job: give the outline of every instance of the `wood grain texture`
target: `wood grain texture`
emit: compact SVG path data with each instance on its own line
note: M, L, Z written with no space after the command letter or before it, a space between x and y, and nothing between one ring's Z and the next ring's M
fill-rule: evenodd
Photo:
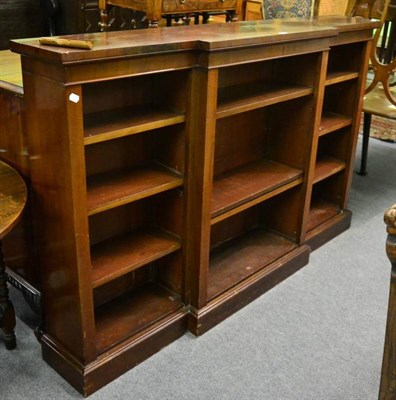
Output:
M385 211L384 220L387 227L386 253L391 264L391 274L388 306L385 341L379 395L379 400L391 400L395 398L396 388L396 372L396 354L395 349L396 333L395 329L396 301L396 292L395 288L396 282L395 274L396 264L396 204Z
M116 345L124 339L132 335L174 312L182 308L181 303L169 292L157 285L152 284L144 286L130 294L107 304L95 310L96 318L96 344L98 353L101 353Z
M330 133L352 124L352 118L347 116L331 112L324 112L321 121L319 129L319 136L326 135L324 134Z
M182 177L178 174L159 165L150 167L132 170L130 171L121 171L117 173L112 172L88 178L87 187L87 192L88 214L90 215L116 207L175 188L181 186L183 182Z
M257 162L245 165L235 170L226 173L215 178L213 186L213 190L211 210L211 217L213 218L232 209L242 204L253 200L269 192L300 178L303 172L269 160L262 160Z
M286 254L297 247L296 244L274 234L261 229L257 229L247 233L241 238L236 238L230 241L211 252L208 280L208 300L212 299L224 292L243 280Z
M161 258L181 248L180 240L174 236L158 230L157 232L153 231L146 231L136 232L120 237L116 237L98 244L91 248L92 278L93 287L99 286L142 266Z
M25 183L19 174L11 167L0 160L0 239L4 237L17 223L21 216L27 200L27 189Z

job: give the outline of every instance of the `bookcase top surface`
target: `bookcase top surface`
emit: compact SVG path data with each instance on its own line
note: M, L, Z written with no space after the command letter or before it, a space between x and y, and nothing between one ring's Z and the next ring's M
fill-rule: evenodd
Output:
M11 41L11 50L18 53L50 60L62 63L75 63L92 61L104 58L118 58L148 54L195 50L212 51L245 46L270 45L269 44L335 36L339 31L371 29L376 26L369 21L358 18L337 17L337 18L301 19L290 19L286 20L278 19L262 21L246 21L224 24L214 24L134 30L85 34L63 36L62 38L92 41L95 47L91 50L85 50L44 45L39 44L39 38L34 38Z

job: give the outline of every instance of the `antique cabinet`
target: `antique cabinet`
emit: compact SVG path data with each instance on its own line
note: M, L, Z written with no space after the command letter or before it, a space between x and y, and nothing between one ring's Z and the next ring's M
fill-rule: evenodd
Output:
M309 252L349 227L351 215L347 207L371 34L376 24L360 19L335 18L318 20L267 21L89 34L81 37L94 41L93 51L41 46L36 39L14 41L11 49L21 55L33 198L37 252L41 273L45 326L42 342L43 358L83 394L90 394L189 330L198 336L309 262Z

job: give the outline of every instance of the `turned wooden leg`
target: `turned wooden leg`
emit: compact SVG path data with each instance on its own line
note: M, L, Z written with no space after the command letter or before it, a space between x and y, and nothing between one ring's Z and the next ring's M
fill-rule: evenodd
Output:
M385 212L384 219L387 226L387 230L388 234L386 244L386 252L391 264L391 274L389 298L385 341L380 385L379 400L394 400L396 397L396 204Z
M226 14L226 22L237 22L238 20L238 15L235 10L228 10Z
M15 314L13 306L9 299L9 292L8 292L4 261L1 246L1 240L0 242L0 327L3 331L4 335L4 340L6 348L10 350L16 348L16 339L14 331L15 325L16 325Z
M98 24L101 32L105 32L110 30L109 15L110 7L107 7L103 9L100 9L100 21Z
M148 22L148 28L158 28L159 26L159 21L157 20L151 20L149 21Z
M183 21L185 25L190 25L191 19L191 14L187 13L183 18Z
M367 162L368 152L369 136L370 132L371 122L372 115L368 113L364 113L363 135L362 151L361 156L361 164L359 174L362 175L367 175Z
M198 25L199 23L199 13L195 13L194 16L194 25Z

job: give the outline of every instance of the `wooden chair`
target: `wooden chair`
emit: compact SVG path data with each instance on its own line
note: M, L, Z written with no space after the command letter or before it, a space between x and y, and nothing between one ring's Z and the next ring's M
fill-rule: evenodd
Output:
M388 310L386 332L384 350L379 396L379 400L394 400L396 396L396 311L396 204L395 204L385 212L384 219L387 226L387 232L386 251L392 267Z
M368 148L372 115L396 120L396 97L395 92L391 88L391 79L394 75L396 67L395 47L396 41L396 0L362 1L349 1L347 14L380 19L383 28L377 30L374 36L370 58L370 71L373 75L373 79L369 84L366 90L363 105L364 118L363 129L363 138L361 160L359 174L363 175L367 175L367 166Z

